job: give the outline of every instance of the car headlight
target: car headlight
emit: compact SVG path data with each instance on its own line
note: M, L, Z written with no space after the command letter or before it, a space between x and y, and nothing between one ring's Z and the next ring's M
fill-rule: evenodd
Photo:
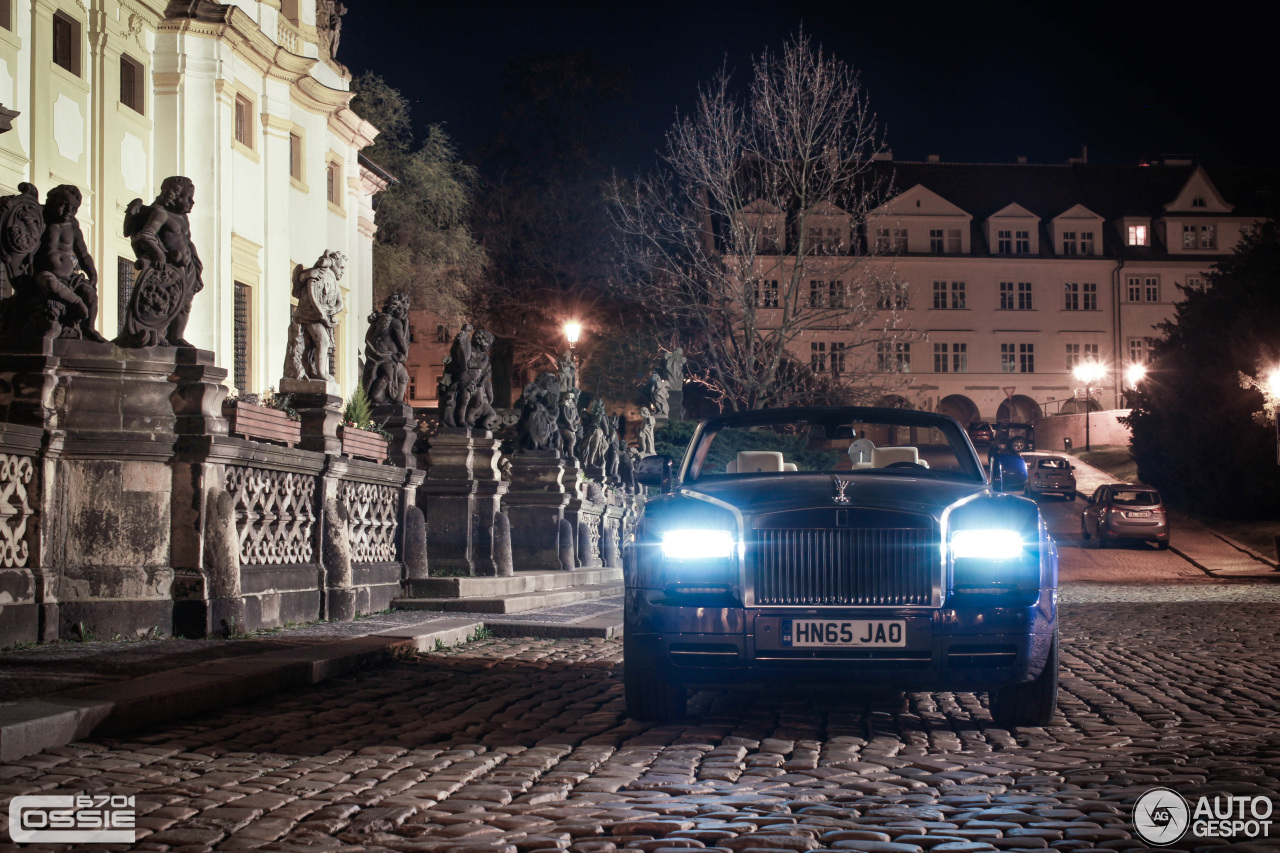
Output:
M992 560L1016 560L1023 556L1024 546L1021 533L1015 530L995 528L991 529L958 530L954 533L951 540L952 557L957 560L971 559Z
M665 531L662 535L662 553L666 559L686 561L725 559L733 556L736 551L736 543L734 535L729 531L722 529L685 528Z

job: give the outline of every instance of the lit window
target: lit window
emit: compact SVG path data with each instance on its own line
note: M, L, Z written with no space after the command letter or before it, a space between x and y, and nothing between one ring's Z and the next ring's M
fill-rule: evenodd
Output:
M1127 229L1127 245L1132 246L1144 246L1148 245L1148 227L1145 225L1129 225Z
M1079 364L1083 362L1097 362L1099 358L1099 344L1066 344L1065 365L1066 369L1069 373Z
M1001 343L1001 373L1013 373L1017 372L1017 362L1016 345L1009 343Z
M120 102L125 106L141 114L144 110L143 89L143 79L144 75L142 65L123 53L120 58Z

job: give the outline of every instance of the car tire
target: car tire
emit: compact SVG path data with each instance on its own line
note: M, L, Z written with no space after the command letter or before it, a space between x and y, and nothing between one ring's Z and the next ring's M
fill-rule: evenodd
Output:
M1088 531L1085 523L1082 518L1081 523L1081 530L1082 538L1087 541L1091 539L1092 535Z
M687 701L687 691L682 686L670 683L653 658L636 643L629 641L629 636L624 633L624 695L627 715L633 719L661 723L675 722L685 715Z
M1167 541L1162 541L1157 543L1158 550L1168 550L1171 544Z
M1025 439L1019 437L1017 438L1013 438L1010 442L1011 449L1016 453L1021 453L1027 450L1028 445Z
M992 716L996 723L1007 728L1041 726L1048 725L1052 720L1056 710L1058 687L1058 636L1055 632L1043 671L1035 680L1026 683L1011 685L992 692L990 696L990 708Z

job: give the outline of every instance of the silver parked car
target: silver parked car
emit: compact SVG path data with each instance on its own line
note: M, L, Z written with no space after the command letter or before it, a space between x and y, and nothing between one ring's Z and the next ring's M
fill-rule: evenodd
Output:
M1117 541L1154 541L1161 550L1169 548L1170 529L1165 507L1157 490L1147 486L1123 484L1111 484L1098 487L1089 499L1089 503L1080 516L1082 537L1087 540L1097 535L1100 548Z
M1054 454L1023 454L1028 468L1028 478L1024 493L1028 497L1039 495L1057 494L1069 500L1074 500L1076 488L1074 467L1066 456Z

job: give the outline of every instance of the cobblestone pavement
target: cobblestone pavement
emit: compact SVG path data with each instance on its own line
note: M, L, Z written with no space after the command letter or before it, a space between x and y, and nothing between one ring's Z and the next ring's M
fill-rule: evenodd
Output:
M1130 801L1155 784L1186 794L1280 794L1280 704L1276 697L1280 646L1270 585L1208 583L1145 587L1143 604L1135 604L1136 588L1105 584L1076 586L1081 601L1064 604L1061 697L1053 725L1010 732L993 726L983 697L961 693L861 696L815 693L697 694L683 723L655 728L624 717L619 640L491 640L415 657L301 692L118 741L81 742L0 767L0 805L13 794L82 792L137 795L140 850L376 850L484 853L651 851L857 850L872 853L1135 850ZM1253 591L1252 599L1218 600L1223 589ZM1178 846L1199 849L1210 842L1188 836Z

